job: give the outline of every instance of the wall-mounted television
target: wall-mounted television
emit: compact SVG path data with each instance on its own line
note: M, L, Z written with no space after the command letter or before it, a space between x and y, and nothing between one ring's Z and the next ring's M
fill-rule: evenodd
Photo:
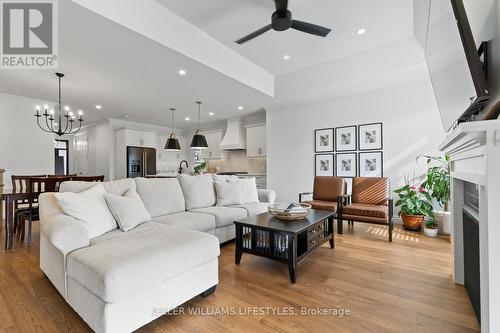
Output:
M425 55L435 95L444 128L447 132L456 124L467 120L471 115L479 113L489 100L488 84L478 50L473 37L467 16L462 0L430 0L427 34L425 46Z

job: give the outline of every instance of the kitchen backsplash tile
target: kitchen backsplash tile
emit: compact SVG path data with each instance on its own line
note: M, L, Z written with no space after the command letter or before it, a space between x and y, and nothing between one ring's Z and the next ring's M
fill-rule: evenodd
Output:
M225 154L225 159L221 160L208 160L208 168L212 169L221 168L215 172L230 171L242 171L259 174L261 173L266 174L266 158L248 158L245 151L228 151L223 154Z

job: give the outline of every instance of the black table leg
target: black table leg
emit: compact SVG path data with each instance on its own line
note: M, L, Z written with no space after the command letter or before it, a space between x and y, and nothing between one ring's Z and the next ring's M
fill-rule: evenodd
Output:
M335 236L333 222L334 218L332 215L329 219L328 217L328 236L332 235L331 236L331 239L329 239L329 243L332 250L334 247L334 234Z
M290 280L292 283L296 283L297 275L297 240L296 235L290 235L289 233L288 238L288 261Z
M13 243L12 224L14 217L13 206L13 202L10 197L11 196L6 196L5 201L5 228L6 232L5 249L7 250L12 248Z
M236 225L236 241L235 260L235 264L238 265L239 265L241 260L242 254L242 243L243 239L242 230L242 226L240 226Z

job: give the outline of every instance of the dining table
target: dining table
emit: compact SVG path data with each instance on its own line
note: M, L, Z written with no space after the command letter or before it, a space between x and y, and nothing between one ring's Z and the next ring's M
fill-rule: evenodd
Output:
M29 200L29 191L26 189L17 189L15 190L11 189L7 189L4 187L0 187L0 205L3 200L5 203L5 250L11 249L13 245L13 237L14 239L13 229L15 216L14 211L14 203L18 200Z

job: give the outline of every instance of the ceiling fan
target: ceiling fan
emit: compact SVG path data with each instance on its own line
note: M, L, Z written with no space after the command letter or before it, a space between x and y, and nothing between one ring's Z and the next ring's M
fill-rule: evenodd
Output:
M318 36L325 37L331 32L331 29L301 21L292 19L292 13L288 9L288 0L275 0L276 10L271 17L272 23L240 39L235 42L239 44L242 44L272 29L276 31L283 31L290 28Z

